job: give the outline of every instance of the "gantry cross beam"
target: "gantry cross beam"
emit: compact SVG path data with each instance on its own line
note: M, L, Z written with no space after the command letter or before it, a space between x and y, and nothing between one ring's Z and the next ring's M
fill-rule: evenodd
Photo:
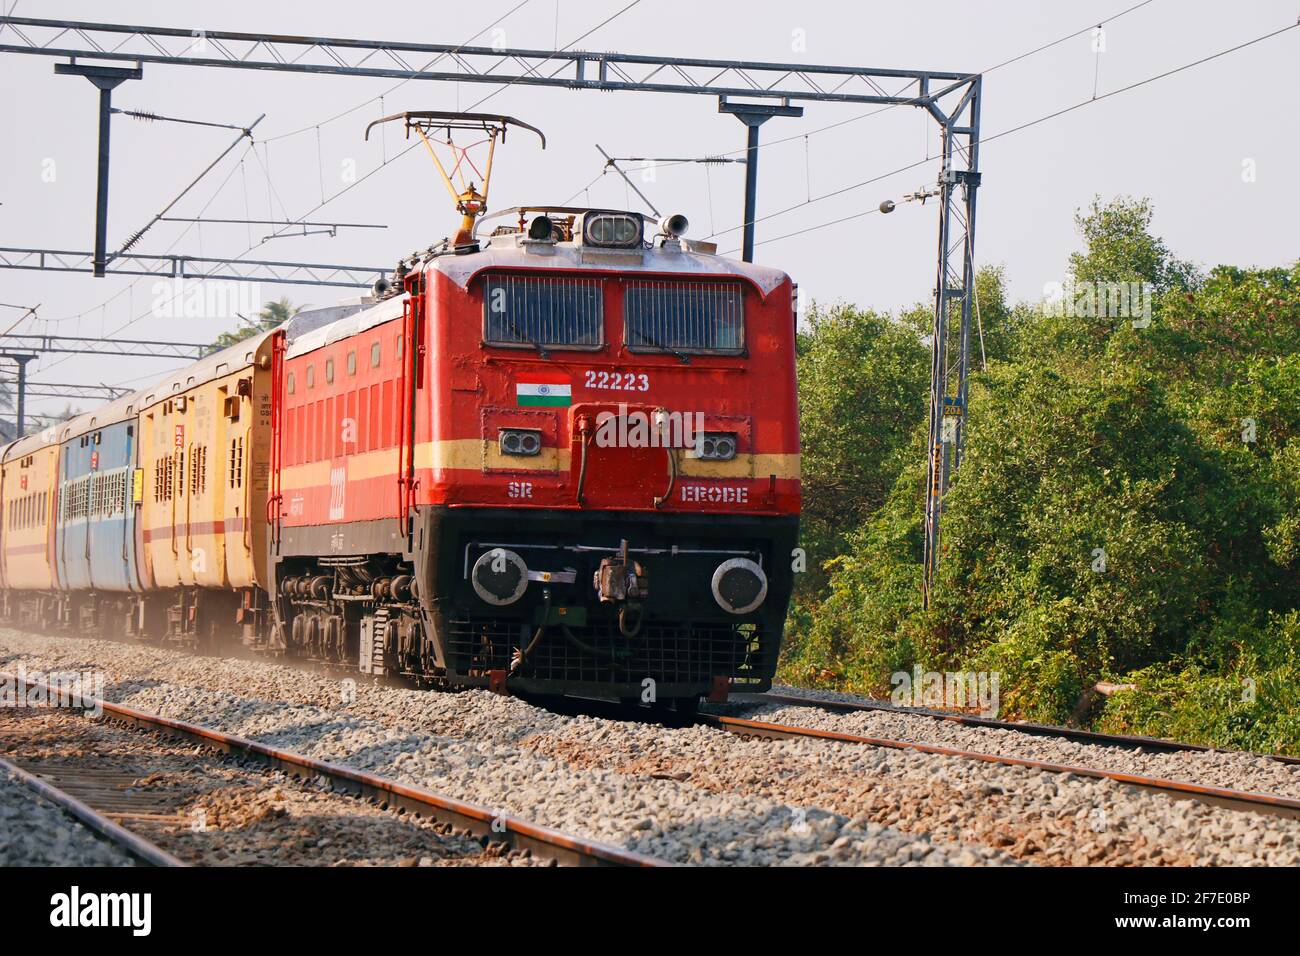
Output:
M588 90L710 95L737 108L736 100L798 102L908 106L926 110L940 126L942 167L938 189L940 219L932 344L932 375L925 517L925 597L929 602L939 558L939 530L944 492L963 455L974 275L973 260L982 79L974 73L654 56L575 50L535 50L235 32L0 16L7 29L0 36L0 52L40 56L310 74L327 74ZM748 202L744 221L750 242L757 210Z
M130 393L128 389L112 386L69 383L33 382L27 381L25 385L26 398L63 398L102 401L112 401ZM18 385L17 379L0 378L0 386L11 387Z
M847 103L924 105L930 97L969 83L972 74L929 70L908 70L638 55L582 50L542 50L266 34L0 16L0 22L8 26L0 52L102 60L391 78L559 87L569 89L681 93ZM904 80L904 89L889 91Z
M149 255L129 253L115 253L108 257L105 272L110 275L152 276L164 279L209 279L276 284L290 284L355 288L368 288L388 270L378 266L370 266L185 256L181 255ZM12 247L0 247L0 269L93 273L95 267L94 252Z
M175 359L195 361L210 353L212 347L199 343L187 343L166 341L28 334L0 334L0 357L10 357L23 354L46 353L94 354Z
M13 383L16 387L15 434L20 437L25 433L26 417L26 400L29 394L35 397L42 393L32 390L27 380L27 364L43 352L114 355L176 359L194 361L211 352L210 346L197 343L182 343L165 341L7 333L0 336L0 359L16 362L17 370ZM100 386L101 392L93 397L104 397L112 387ZM45 385L47 389L57 387L76 387ZM125 390L111 389L120 392Z

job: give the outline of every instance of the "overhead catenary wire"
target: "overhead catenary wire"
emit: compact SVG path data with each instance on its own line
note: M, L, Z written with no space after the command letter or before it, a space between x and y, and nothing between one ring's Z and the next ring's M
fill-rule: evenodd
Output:
M92 312L100 309L124 295L131 296L136 285L148 277L141 277L131 281L128 285L109 296L97 305L86 308L81 312L67 315L54 319L42 320L49 324L56 325L75 320L79 320ZM237 168L242 173L243 162L253 147L251 141L236 168L232 168L202 208L204 212L221 193ZM196 228L197 224L190 224L166 248L164 253L170 253ZM247 207L247 187L245 181L245 195Z
M1084 100L982 138L972 145L982 146L1068 114L1081 108L1142 87L1255 45L1300 27L1300 22L1296 22L1174 68ZM820 202L924 165L929 160L920 160L815 197L810 202ZM865 216L879 210L873 208L862 212L760 241L756 246L789 238ZM755 225L810 204L806 201L753 219ZM746 222L713 234L721 235L743 229Z
M1063 44L1101 26L1115 21L1149 5L1156 0L1141 0L1136 3L1112 15L992 65L984 70L981 75L986 75ZM756 149L765 149L802 139L842 127L892 110L903 104L891 104L809 130L781 137L760 143ZM764 217L768 219L820 200L810 197L803 202ZM930 125L926 122L926 159L905 168L916 168L931 160L928 150ZM720 232L715 229L705 238L712 238L745 228L746 222ZM717 154L724 157L749 153L747 146ZM681 160L657 164L659 168L666 169L682 164ZM598 181L599 177L574 194L575 198ZM892 95L899 96L910 86L910 81ZM641 167L631 167L628 172L638 172ZM789 235L800 235L803 230ZM756 218L755 223L764 220Z
M402 158L424 143L417 141L412 143L395 155L393 159L376 167L330 196L303 214L302 218L312 215L324 206L337 199L370 178L375 173ZM564 52L640 4L643 0L633 0L623 7L557 50L538 64L537 68L552 59L555 53ZM514 85L521 77L515 77L467 107L463 112L472 112L488 100ZM266 238L275 238L278 233ZM246 255L251 249L240 255Z
M377 101L381 104L381 113L384 98L411 81L416 75L429 69L445 58L453 57L462 49L530 3L533 0L522 0L451 51L440 53L414 72L412 77L400 81L379 94L316 123L268 138L264 142L274 142L290 138L332 123L352 114Z
M1144 8L1157 0L1141 0L1136 3L1112 15L992 65L982 71L981 75L987 75L1062 44ZM891 104L809 130L795 133L760 143L755 149L765 149L802 139L807 143L809 137L885 113L903 104ZM802 202L755 220L755 223L786 213L837 194L832 192L825 197L808 198ZM929 136L930 124L925 116L926 155L924 160L912 164L896 172L921 166L932 158L929 153ZM712 238L745 228L747 222L719 232L711 225L711 231L705 238ZM730 157L748 153L748 146L716 154L720 157ZM656 164L657 168L665 169L684 164L690 160L671 160ZM576 193L566 202L587 191L600 180L599 175ZM911 84L911 80L892 95L901 96ZM636 172L646 167L629 167L626 172ZM801 230L788 235L798 235L807 230ZM859 218L863 214L847 218ZM865 185L874 180L860 184Z
M94 311L99 310L125 294L130 298L133 312L133 289L147 277L142 276L133 280L125 287L107 298L98 305L86 309L79 313L45 321L49 324L57 324L80 319ZM233 177L235 172L242 167L243 157L239 164L233 166L216 188L200 210L200 216L219 197ZM170 253L197 227L196 223L188 225L164 251ZM43 367L47 369L73 359L73 355L64 355ZM250 142L244 152L244 158L255 146ZM145 313L126 325L132 324L150 313ZM108 335L110 337L127 326L124 325ZM178 294L174 294L167 302L174 301Z
M252 131L266 116L262 114L247 127L242 128L238 137L200 173L173 199L143 227L126 240L118 251L119 256L130 250L143 236L154 225L173 208L176 204L232 151L246 138L252 141Z
M999 62L983 70L980 75L987 75L1078 37L1101 25L1111 23L1147 6L1157 0L1143 0L1099 21L1091 21L1087 26ZM755 149L764 150L842 127L893 110L904 104L890 104L809 130L793 133L760 143ZM721 156L736 156L749 153L748 147L739 147L716 155ZM911 85L910 81L892 95L899 96ZM659 168L668 168L681 163L675 162L666 162ZM629 172L639 171L633 167Z
M534 67L534 71L553 59L556 53L564 52L623 15L640 4L643 0L630 0L632 1L573 40L553 52ZM473 103L466 111L472 112L486 102L513 86L521 77L517 77L510 80Z

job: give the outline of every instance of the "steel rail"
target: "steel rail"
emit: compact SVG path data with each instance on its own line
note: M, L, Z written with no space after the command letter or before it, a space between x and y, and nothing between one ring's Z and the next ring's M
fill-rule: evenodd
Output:
M105 700L78 697L65 688L55 687L24 677L25 686L43 688L51 699L69 700L77 706L100 706L104 715L119 722L192 741L222 752L254 759L302 778L322 777L353 795L376 800L382 805L404 809L506 845L564 865L653 867L673 865L666 861L540 825L475 804L336 763L321 760L181 720L169 718ZM0 678L18 682L16 674L0 672Z
M155 844L118 824L80 800L7 760L0 758L0 772L8 772L41 797L55 804L86 826L137 859L152 866L169 867L183 867L187 865Z
M1099 779L1107 779L1162 793L1172 798L1192 799L1238 811L1247 811L1300 819L1300 800L1279 795L1248 792L1122 772L965 750L918 742L866 736L723 716L700 715L699 723L747 739L783 740L792 739L815 739L954 757L1007 766L1017 766L1047 772Z
M1032 723L1022 723L919 708L909 708L865 701L844 701L805 697L798 695L767 692L762 694L732 698L737 700L807 706L841 712L876 711L926 717L973 727L1012 731L1033 736L1058 738L1086 744L1118 747L1158 752L1226 752L1208 746L1137 735L1120 735L1082 729ZM1277 754L1261 754L1275 761L1290 765L1300 765L1300 757Z

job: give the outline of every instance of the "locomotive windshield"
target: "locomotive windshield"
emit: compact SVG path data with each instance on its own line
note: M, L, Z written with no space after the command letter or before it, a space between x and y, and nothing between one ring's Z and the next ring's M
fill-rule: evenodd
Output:
M582 348L598 348L602 345L603 315L602 280L591 278L502 275L489 275L484 281L485 339L488 344Z
M731 282L694 282L651 280L640 280L627 283L624 298L624 317L627 345L633 349L642 348L689 352L738 352L744 347L743 298L740 284Z

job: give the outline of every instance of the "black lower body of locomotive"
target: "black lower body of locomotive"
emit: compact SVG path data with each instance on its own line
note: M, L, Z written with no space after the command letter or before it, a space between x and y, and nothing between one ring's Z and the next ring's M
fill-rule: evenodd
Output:
M358 663L363 672L400 675L443 686L473 686L524 694L589 696L655 703L769 688L775 671L793 582L792 564L798 529L797 517L593 511L587 512L423 506L414 514L409 535L398 535L396 520L332 528L285 530L276 575L280 642L294 655ZM475 569L486 562L514 577L497 595L475 586Z

